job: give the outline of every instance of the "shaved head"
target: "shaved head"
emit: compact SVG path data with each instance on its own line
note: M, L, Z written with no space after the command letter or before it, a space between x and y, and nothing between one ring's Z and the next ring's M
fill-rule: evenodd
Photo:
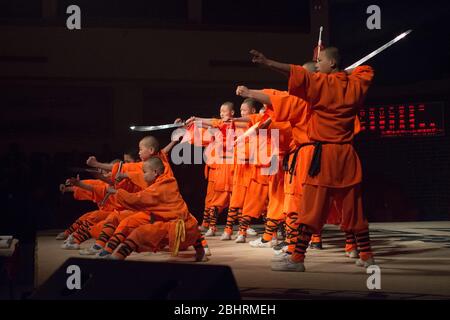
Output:
M255 111L260 109L263 105L258 101L252 98L246 98L242 103L242 104L246 104L250 106L250 107L255 109Z
M225 101L227 102L222 103L222 107L223 106L227 107L229 111L234 111L234 103L229 101Z
M163 173L165 168L163 163L161 159L160 158L155 156L156 157L151 157L143 163L151 170L155 170L158 174L162 174Z
M336 69L337 68L341 67L340 66L341 59L338 48L334 47L329 47L323 50L323 51L326 56L331 60L334 60Z
M158 140L155 137L151 136L145 136L140 142L144 147L148 149L152 148L156 151L154 152L159 152L160 148Z

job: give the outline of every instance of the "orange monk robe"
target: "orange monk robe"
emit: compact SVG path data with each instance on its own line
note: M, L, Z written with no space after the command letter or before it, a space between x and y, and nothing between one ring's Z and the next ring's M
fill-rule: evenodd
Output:
M214 142L215 136L208 129L200 127L194 124L192 124L187 128L187 132L183 138L182 142L187 142L195 146L202 147L207 147ZM212 201L214 197L217 171L217 165L215 161L215 156L213 151L210 157L206 159L206 163L204 169L204 175L207 182L207 190L205 200L205 208L209 208L212 207ZM225 210L225 207L219 207L219 211Z
M285 198L284 185L285 173L283 169L283 165L284 157L288 156L288 154L290 147L290 143L292 140L292 128L289 121L279 122L273 121L268 128L270 134L272 130L278 130L279 141L278 145L278 149L273 149L269 152L276 157L277 161L276 165L277 169L276 173L269 176L268 193L269 203L268 201L267 216L268 218L276 220L284 220L286 212L284 206ZM271 148L271 140L268 140L268 147ZM271 139L273 135L272 134L268 137Z
M304 173L296 177L303 186L302 214L302 223L309 225L314 232L320 231L329 210L333 198L342 200L343 212L343 229L357 231L367 228L367 222L362 214L362 203L359 185L362 178L362 172L359 159L353 147L352 143L355 132L355 118L362 104L373 75L372 69L367 66L356 67L351 75L341 72L329 74L315 73L310 73L300 66L291 66L289 89L290 93L308 101L310 116L306 126L307 138L311 141L325 142L322 147L320 172L314 177ZM301 159L309 166L314 150L314 146L305 146ZM291 116L298 108L296 103L296 108L290 107L288 111L278 110L282 112L288 112ZM271 96L272 105L277 104L276 100L285 99L282 97ZM302 112L308 109L307 104Z
M122 168L122 173L126 173L129 177L126 179L122 179L116 186L116 188L125 190L129 192L137 192L146 188L147 184L144 179L142 170L143 162L129 163L123 163ZM164 165L164 173L168 175L173 176L173 172L171 168L167 154L160 150L155 156L159 157L162 161ZM114 181L119 169L119 162L113 165L111 173L111 179Z
M215 173L214 192L211 199L211 206L219 208L219 211L229 206L231 193L233 184L234 165L233 162L233 150L228 148L233 145L228 141L233 138L227 135L232 132L228 131L234 129L232 124L223 122L222 120L214 119L213 123L213 127L219 130L219 131L215 133L214 141L208 145L209 150L215 150L210 152L212 158L208 160L209 164L214 164L215 168Z
M244 205L245 198L249 184L253 175L253 166L250 162L249 140L245 139L235 146L234 151L234 161L235 159L232 190L230 202L230 208L242 209ZM236 135L239 136L245 132L245 130L241 129L236 131ZM254 120L257 119L253 114L250 118ZM247 125L247 129L250 128L251 125Z
M292 127L292 138L290 147L289 164L291 163L294 156L295 149L302 144L311 142L307 135L307 130L308 122L311 116L311 111L307 102L302 99L295 96L289 96L288 92L280 91L269 89L262 90L271 97L272 105L268 107L274 112L271 115L274 120L288 120ZM301 182L307 174L309 164L303 158L308 151L307 147L302 147L297 156L296 166L292 174L286 171L285 176L284 188L286 195L285 208L285 212L300 212L300 206L302 190L302 186ZM337 202L331 207L329 217L327 223L334 224L339 224L341 219L340 214L340 210L336 208ZM360 122L357 116L354 123L354 133L357 134L360 132ZM297 179L293 179L292 175L296 175Z
M263 174L262 169L268 165L266 164L262 164L260 152L262 151L267 144L267 140L262 140L258 135L248 136L250 171L251 169L250 177L245 195L244 202L242 209L242 213L253 218L259 218L266 209L268 194L269 175ZM259 114L253 114L248 116L250 119L249 128L261 120L263 116Z
M179 191L178 185L174 177L166 174L162 174L152 184L142 191L135 193L130 193L122 189L117 190L117 193L112 196L112 202L116 203L125 208L136 212L137 213L123 220L117 228L115 233L120 233L126 236L130 235L132 231L141 226L146 225L150 225L141 229L134 237L134 241L139 247L138 251L148 251L148 243L152 244L152 250L158 247L164 239L168 240L169 248L174 251L178 246L183 247L186 243L193 244L198 237L198 227L197 220L189 212L188 208ZM100 196L104 195L106 190L97 189L96 193ZM185 233L185 239L181 242L181 246L179 240L182 233Z

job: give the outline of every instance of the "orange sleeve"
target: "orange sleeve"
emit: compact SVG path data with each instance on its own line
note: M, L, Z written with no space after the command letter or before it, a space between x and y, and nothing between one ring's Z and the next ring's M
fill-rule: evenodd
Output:
M118 204L129 210L142 211L148 211L154 209L164 201L165 197L165 193L173 192L177 192L177 190L173 190L170 188L173 177L167 177L163 175L153 184L145 189L139 192L134 193L130 193L122 189L118 190L114 197Z
M107 188L106 184L102 185L94 185L93 188L93 200L94 202L99 203L102 201L106 194L106 190Z
M314 105L316 101L320 99L321 89L326 84L327 78L327 74L317 72L315 73L311 73L301 66L295 65L291 65L290 71L290 75L288 85L288 90L289 94L296 96L305 100Z
M148 186L144 179L144 177L143 172L133 171L131 172L127 172L128 177L131 182L135 185L142 189L144 189Z
M374 76L374 72L373 68L367 65L363 65L355 68L351 74L350 73L349 78L357 79L361 81L366 85L369 86Z
M211 119L212 128L213 127L218 128L222 126L223 125L223 121L220 119L216 119L215 118Z
M74 186L73 188L74 192L73 195L74 199L79 200L89 200L93 201L94 199L93 193L90 191ZM103 181L95 179L89 179L85 180L80 181L88 185L94 186L98 185L102 185L106 184Z
M269 96L273 110L273 120L279 122L289 121L292 122L299 121L308 111L308 104L302 99L295 96L289 95L269 95Z
M73 189L73 196L75 200L93 200L93 193L90 191L74 186Z

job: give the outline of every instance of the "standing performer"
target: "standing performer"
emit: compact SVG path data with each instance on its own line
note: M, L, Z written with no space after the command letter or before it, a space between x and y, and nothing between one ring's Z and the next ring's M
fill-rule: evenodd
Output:
M192 117L186 121L187 126L193 123L196 126L207 128L214 128L219 129L214 136L213 141L207 146L210 153L207 165L214 168L214 172L211 178L211 183L209 199L209 210L205 210L205 214L209 213L209 228L205 234L205 237L215 236L217 229L217 220L220 213L229 206L233 182L234 167L233 160L233 150L229 150L230 143L227 143L228 139L227 135L229 130L233 130L233 125L231 121L234 115L234 104L231 102L224 102L220 108L220 119ZM208 205L205 200L205 206Z
M373 77L373 70L368 66L357 67L350 75L339 70L340 57L337 48L330 47L320 53L317 67L319 72L311 73L300 66L279 63L265 58L261 53L253 51L254 56L253 61L267 65L273 68L290 74L289 83L289 93L311 102L311 117L308 123L307 136L314 143L303 147L306 151L303 158L309 165L308 175L299 178L303 188L302 193L299 235L294 254L286 254L272 263L272 271L304 271L304 258L312 233L319 233L326 220L333 198L342 201L342 226L344 230L353 231L361 255L356 264L367 267L375 263L371 249L367 220L362 211L361 183L362 173L359 159L352 145L355 119ZM257 95L268 104L274 104L271 100L275 98L256 92L250 91L250 96Z

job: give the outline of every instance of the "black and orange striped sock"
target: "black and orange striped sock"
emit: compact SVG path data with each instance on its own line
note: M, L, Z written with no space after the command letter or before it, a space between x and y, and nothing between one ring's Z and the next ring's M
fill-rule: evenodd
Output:
M89 231L82 228L79 228L77 231L72 234L74 239L75 243L80 244L87 240L91 238L91 235Z
M81 220L77 220L70 226L69 227L69 228L64 231L65 233L70 235L71 234L77 230L82 224L82 221Z
M239 215L239 209L237 208L229 208L227 218L226 226L224 231L230 234L232 234L233 230L233 226L237 223Z
M116 226L112 224L108 223L105 223L103 227L101 232L97 240L96 239L96 244L104 248L106 244L112 235L113 235L116 228Z
M193 245L196 250L201 248L205 248L208 247L207 243L203 235L199 235L194 244Z
M208 228L210 223L210 211L214 209L213 208L207 207L205 207L203 215L203 220L202 225L204 228Z
M134 251L138 248L138 246L134 241L130 239L126 239L114 255L117 257L122 260L126 258L128 256Z
M105 249L107 251L110 253L112 253L126 238L126 236L122 233L118 232L120 233L116 233L113 235L111 237L107 243Z
M301 225L299 228L299 233L295 250L291 257L292 261L297 262L303 262L304 260L307 249L312 236L312 233L306 225Z
M296 212L291 212L286 215L285 229L286 231L286 242L288 247L287 252L291 254L294 253L299 233L298 218L298 213Z
M373 257L373 253L372 253L370 241L369 231L370 230L366 229L358 232L355 232L356 243L360 253L359 253L361 260L367 260L372 257Z
M267 218L265 224L265 231L262 237L262 242L267 242L271 241L275 233L275 238L279 225L284 221L275 219Z
M242 235L246 236L247 234L247 229L248 229L251 222L251 216L243 214L239 217L239 234Z
M212 210L210 212L210 223L209 228L213 230L214 232L217 231L217 222L219 211L217 207L212 207Z
M350 252L356 250L357 248L356 240L355 235L353 232L348 231L344 231L345 233L346 240L345 249L346 252Z

